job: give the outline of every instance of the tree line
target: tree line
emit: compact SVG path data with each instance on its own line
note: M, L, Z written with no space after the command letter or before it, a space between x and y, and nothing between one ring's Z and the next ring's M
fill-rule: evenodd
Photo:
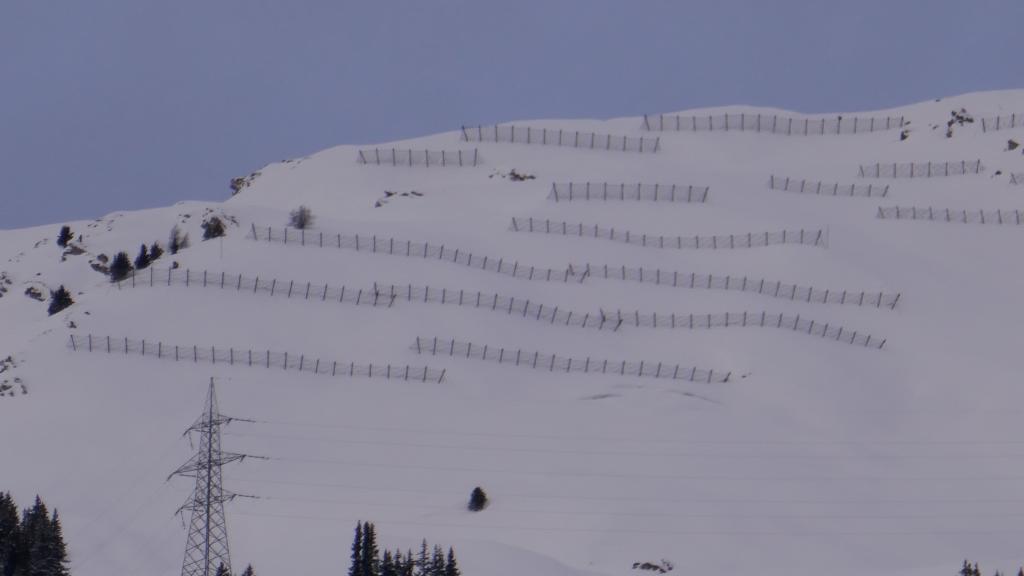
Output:
M59 517L55 509L51 515L44 503L38 495L32 507L25 509L19 517L18 510L14 500L9 493L0 493L0 576L69 576L68 557Z
M357 522L352 545L351 560L348 576L461 576L453 548L449 547L446 555L441 546L435 544L431 549L424 538L418 554L414 555L413 550L402 551L398 549L392 551L386 550L382 553L378 550L375 525L368 522Z

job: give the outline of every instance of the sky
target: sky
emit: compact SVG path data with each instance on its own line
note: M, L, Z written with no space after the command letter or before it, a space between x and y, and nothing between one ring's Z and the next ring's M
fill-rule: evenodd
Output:
M229 180L279 160L302 156L337 144L367 144L430 134L464 125L542 118L604 118L734 104L771 106L807 113L847 112L896 106L966 92L1024 87L1024 0L509 0L351 1L343 0L0 0L0 230L92 218L116 211L168 205L181 200L222 200L230 197Z

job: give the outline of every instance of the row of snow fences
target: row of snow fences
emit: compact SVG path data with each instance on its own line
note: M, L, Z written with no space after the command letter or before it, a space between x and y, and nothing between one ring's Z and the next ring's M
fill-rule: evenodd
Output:
M876 178L928 178L979 174L983 168L980 160L970 161L962 160L960 161L934 162L880 163L861 165L859 171L859 177Z
M731 373L661 362L637 362L615 361L604 359L566 357L538 352L461 342L451 339L425 338L417 337L412 349L421 354L483 360L539 370L564 373L579 372L586 374L607 374L706 383L724 383L729 381Z
M1020 226L1024 217L1024 210L997 210L993 211L979 210L975 211L928 207L906 207L894 206L892 207L879 207L877 214L878 219L909 220L922 220L955 223L998 225L1009 225Z
M688 131L692 132L707 131L738 131L801 136L853 134L877 132L900 128L904 122L904 117L842 117L815 118L743 113L726 113L715 115L644 115L643 129L651 131Z
M790 244L817 246L825 247L827 240L823 229L809 230L785 230L779 231L707 236L671 236L632 232L628 230L602 227L596 224L571 223L546 219L520 218L513 217L510 229L516 232L527 232L603 239L650 248L671 249L731 249L750 248Z
M470 127L461 127L462 140L469 142L483 142L516 143L626 152L651 153L659 152L660 147L660 138L631 137L624 135L617 135L556 129L539 128L528 126L517 126L508 124Z
M445 377L445 371L422 366L382 364L362 364L313 358L302 354L225 347L169 344L159 341L136 340L122 337L71 334L67 345L76 351L139 356L183 362L273 368L336 377L365 377L441 383Z
M887 197L890 185L881 185L869 184L865 185L855 184L843 185L836 183L831 183L771 175L769 183L769 189L817 195L853 197Z
M453 167L474 167L480 164L478 149L464 150L433 150L423 149L419 150L394 148L387 149L374 148L358 150L358 160L360 164L396 166Z
M998 116L980 119L983 132L1000 130L1020 127L1024 127L1024 114L1018 113L1013 113L1009 115Z
M638 201L661 202L706 203L710 188L688 185L668 184L620 183L616 184L583 182L569 182L567 183L553 183L548 198L556 202L565 201Z
M169 269L158 271L151 268L118 283L118 287L170 286L201 287L314 301L388 308L409 304L431 303L478 309L552 325L619 332L624 327L685 330L739 327L756 327L795 330L826 337L838 334L837 341L868 345L873 338L839 326L831 326L796 316L792 317L761 311L732 312L715 314L667 313L599 309L585 312L494 293L424 286L375 284L367 287L338 286L272 278L247 277L240 275L183 269ZM871 305L873 298L879 307L884 300L888 307L894 307L898 296L892 299L880 293L876 296L862 293L841 296L852 304ZM773 285L761 281L761 293L772 294ZM777 283L774 287L776 297L787 298ZM790 289L789 299L796 300L796 287ZM808 293L807 302L815 295Z
M522 265L514 260L475 254L469 251L426 242L418 242L374 235L347 235L301 230L286 227L278 229L257 227L253 225L249 236L256 241L275 242L305 246L314 246L347 249L356 251L441 261L528 280L567 282L572 278L568 269L556 269Z
M621 280L682 288L733 291L751 293L795 302L863 306L894 309L901 298L900 293L894 293L825 289L754 278L693 273L636 267L589 264L569 266L571 270L582 280L587 278Z

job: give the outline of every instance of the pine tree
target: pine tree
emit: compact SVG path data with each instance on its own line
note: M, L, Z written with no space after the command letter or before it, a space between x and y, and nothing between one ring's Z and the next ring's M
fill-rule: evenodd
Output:
M421 546L418 557L415 562L415 569L414 576L429 576L430 559L428 555L428 549L426 540L422 539Z
M467 507L470 511L477 512L483 510L488 504L488 497L481 487L478 486L473 489Z
M59 237L58 235L57 242L58 246L62 247L66 247L69 242L73 239L73 234L69 226L65 225L60 229Z
M134 265L137 270L141 270L149 266L151 262L151 258L148 252L147 246L142 243L139 253L134 261Z
M397 576L395 566L391 552L388 550L384 550L380 565L380 576Z
M216 572L216 576L231 576L230 572L226 566L222 562L218 567Z
M443 550L440 545L434 545L430 571L430 576L444 576L445 566L445 558Z
M15 553L20 535L20 527L17 506L9 493L0 493L0 576L12 576L15 568Z
M36 576L40 574L42 562L41 543L48 528L49 518L46 507L41 498L37 495L33 506L23 512L21 523L20 537L17 543L14 562L15 566L14 576Z
M363 571L362 559L363 539L362 522L357 522L352 546L351 559L351 563L348 576L364 576Z
M163 254L163 250L158 242L153 242L150 248L149 253L149 258L151 263L156 260L160 258Z
M450 547L448 553L444 571L444 576L461 576L454 553L453 548Z
M126 252L122 251L116 254L111 263L109 270L111 281L116 282L123 280L132 272L132 265Z
M411 549L408 549L405 557L405 561L403 569L402 576L414 576L416 569L416 561Z
M249 564L243 572L241 576L255 576L255 574L253 568L251 564Z
M52 316L67 308L73 304L74 302L70 294L62 284L58 290L52 293L50 303L48 309L48 314Z
M362 576L379 576L379 555L376 539L375 527L372 523L364 522L363 529L363 538L361 556Z

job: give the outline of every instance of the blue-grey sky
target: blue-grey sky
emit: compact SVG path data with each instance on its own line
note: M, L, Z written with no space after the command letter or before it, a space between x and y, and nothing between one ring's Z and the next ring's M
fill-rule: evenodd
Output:
M1024 87L1023 0L423 0L402 2L382 0L1 0L0 5L0 229L96 217L115 210L167 205L182 199L222 200L230 195L228 180L270 163L343 143L369 143L447 130L460 125L546 117L609 117L724 104L768 105L808 112L874 109L970 91Z

